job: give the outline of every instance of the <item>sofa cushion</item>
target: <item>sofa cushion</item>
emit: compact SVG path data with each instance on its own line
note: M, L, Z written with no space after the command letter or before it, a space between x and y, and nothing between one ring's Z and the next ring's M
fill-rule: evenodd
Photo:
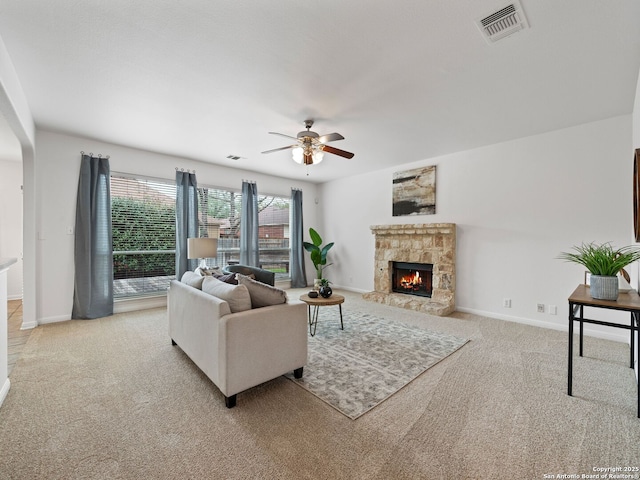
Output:
M274 305L282 304L287 302L287 296L284 290L271 286L253 279L247 276L238 273L236 275L239 285L243 285L247 287L251 300L252 308L257 308Z
M198 273L190 271L186 271L181 278L181 282L186 284L190 286L201 290L204 278Z
M243 285L232 285L221 281L211 276L203 277L202 290L204 292L217 297L222 300L226 301L229 305L231 312L234 313L250 310L252 305L250 296L247 287Z

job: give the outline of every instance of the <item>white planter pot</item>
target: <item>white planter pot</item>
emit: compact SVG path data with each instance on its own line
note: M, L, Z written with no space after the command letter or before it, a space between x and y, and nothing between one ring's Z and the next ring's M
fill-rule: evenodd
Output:
M592 298L603 300L617 300L619 292L619 287L618 278L615 276L607 276L591 275L590 280L590 293Z

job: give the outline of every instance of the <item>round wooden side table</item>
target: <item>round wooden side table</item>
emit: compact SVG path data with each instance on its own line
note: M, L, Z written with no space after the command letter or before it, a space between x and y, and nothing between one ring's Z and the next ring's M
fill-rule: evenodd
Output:
M315 336L317 325L319 308L323 306L329 306L338 305L340 314L341 329L344 330L341 304L344 303L345 297L338 294L334 294L330 297L326 298L319 296L315 298L311 298L307 293L300 296L300 300L304 302L308 305L308 311L309 331L311 336ZM313 305L313 314L311 309Z

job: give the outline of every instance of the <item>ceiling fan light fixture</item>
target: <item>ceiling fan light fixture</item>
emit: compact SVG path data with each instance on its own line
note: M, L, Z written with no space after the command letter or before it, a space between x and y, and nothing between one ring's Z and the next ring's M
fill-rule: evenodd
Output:
M304 159L304 152L303 148L299 147L297 147L292 150L292 157L295 162L299 164L302 164Z
M320 150L316 150L313 154L313 163L314 165L319 163L323 160L324 154L324 152Z

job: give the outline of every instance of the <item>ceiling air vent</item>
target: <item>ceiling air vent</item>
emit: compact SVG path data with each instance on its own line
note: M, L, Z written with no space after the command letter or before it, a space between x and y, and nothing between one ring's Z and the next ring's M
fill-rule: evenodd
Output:
M520 3L516 1L497 11L477 21L477 25L483 34L488 43L493 43L499 40L528 27L527 21Z
M242 158L242 157L234 155L229 155L225 158L237 161L238 160Z

